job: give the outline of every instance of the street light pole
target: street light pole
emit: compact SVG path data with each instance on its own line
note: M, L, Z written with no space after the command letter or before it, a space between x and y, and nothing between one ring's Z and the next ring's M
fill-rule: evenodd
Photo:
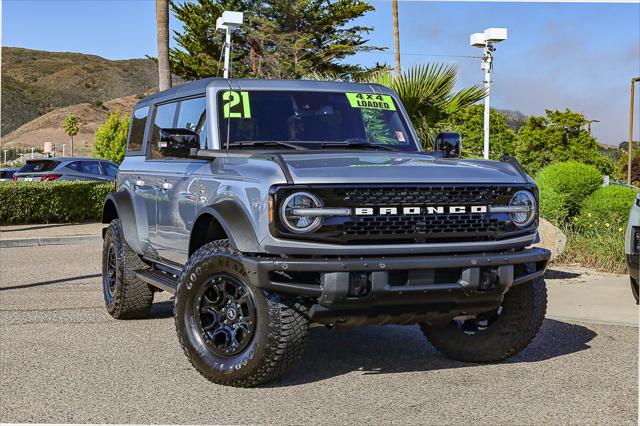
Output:
M596 123L601 122L598 120L588 120L587 125L588 123L588 132L590 136L592 133L592 123Z
M491 43L487 42L484 51L482 68L484 69L484 84L487 94L484 100L484 138L483 151L485 159L489 159L489 142L490 120L490 102L491 82L492 60L493 62L492 52L494 49Z
M494 43L498 43L507 39L507 28L488 28L482 33L475 33L470 36L470 45L479 48L483 48L482 64L481 67L484 72L484 86L486 91L486 95L484 99L484 134L483 153L484 159L489 159L490 150L489 145L490 119L490 112L491 76L493 65L493 53L495 50Z
M631 79L630 104L630 113L629 136L628 153L627 176L627 183L631 184L632 161L633 143L633 124L634 102L634 90L636 82L640 81L640 77L636 77Z

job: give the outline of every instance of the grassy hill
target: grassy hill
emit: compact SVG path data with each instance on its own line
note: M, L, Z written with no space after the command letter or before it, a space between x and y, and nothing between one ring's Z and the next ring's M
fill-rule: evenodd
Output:
M4 136L26 123L58 108L77 104L88 103L99 108L102 103L113 99L142 93L157 87L157 70L155 62L148 59L137 59L112 61L94 55L60 52L50 52L10 47L2 47L1 128L0 134Z
M142 95L132 95L111 100L98 105L90 103L82 103L55 109L23 125L7 135L2 136L2 148L13 148L28 149L32 147L43 148L44 142L53 142L56 146L56 151L61 155L62 144L66 144L66 154L70 152L70 139L64 132L62 126L63 121L68 115L73 114L79 118L80 124L80 131L74 138L74 155L79 156L92 156L95 132L100 124L104 122L110 113L118 109L124 114L129 115Z

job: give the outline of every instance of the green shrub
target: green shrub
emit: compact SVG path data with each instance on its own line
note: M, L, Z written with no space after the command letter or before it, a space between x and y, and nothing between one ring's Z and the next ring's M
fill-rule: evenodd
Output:
M629 211L635 199L637 193L634 189L617 185L612 185L600 188L584 200L580 214L576 217L574 221L577 228L582 233L596 233L600 234L607 233L622 233L626 225L629 215Z
M550 190L560 194L565 195L566 207L568 216L573 216L577 215L584 199L601 186L602 182L602 176L598 170L592 166L573 161L556 163L550 165L542 170L536 177L536 182L540 189L542 200L547 196L543 193ZM545 205L540 208L545 209ZM557 196L555 200L557 203Z
M567 200L568 195L559 193L551 189L547 189L540 192L540 215L556 226L561 226L565 222L569 212Z
M557 261L563 263L578 263L584 266L592 267L604 271L614 273L626 273L626 267L624 253L624 248L623 233L616 229L615 232L593 232L585 234L570 229L566 230L567 242L564 252L559 257Z
M114 191L115 187L113 183L93 182L54 182L48 183L26 182L8 182L0 186L0 224L49 223L68 223L96 221L100 219L103 204L105 196Z

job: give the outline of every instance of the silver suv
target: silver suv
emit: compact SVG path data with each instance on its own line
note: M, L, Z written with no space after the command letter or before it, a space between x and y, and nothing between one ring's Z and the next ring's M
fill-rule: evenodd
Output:
M449 358L470 362L496 362L520 352L535 337L545 316L546 288L542 277L550 252L528 246L537 241L538 189L515 160L485 161L459 158L461 140L457 134L446 133L437 139L437 151L424 152L404 108L394 92L380 85L307 81L249 80L215 78L191 82L141 100L134 109L126 157L119 170L116 192L107 197L104 207L103 285L106 308L114 318L139 318L148 314L156 290L174 293L175 327L185 354L195 368L210 381L231 386L253 386L280 376L301 356L310 323L339 329L372 324L418 324L428 340Z

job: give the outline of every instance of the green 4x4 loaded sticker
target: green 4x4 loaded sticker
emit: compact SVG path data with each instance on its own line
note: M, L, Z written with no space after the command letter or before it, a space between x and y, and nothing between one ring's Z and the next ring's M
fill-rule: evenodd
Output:
M249 99L249 92L245 91L237 92L239 91L227 91L222 94L223 108L223 118L242 118L247 119L251 118L251 113Z
M387 95L354 93L345 93L350 103L351 107L356 108L366 108L382 110L390 110L395 111L396 109L395 105L391 96Z

